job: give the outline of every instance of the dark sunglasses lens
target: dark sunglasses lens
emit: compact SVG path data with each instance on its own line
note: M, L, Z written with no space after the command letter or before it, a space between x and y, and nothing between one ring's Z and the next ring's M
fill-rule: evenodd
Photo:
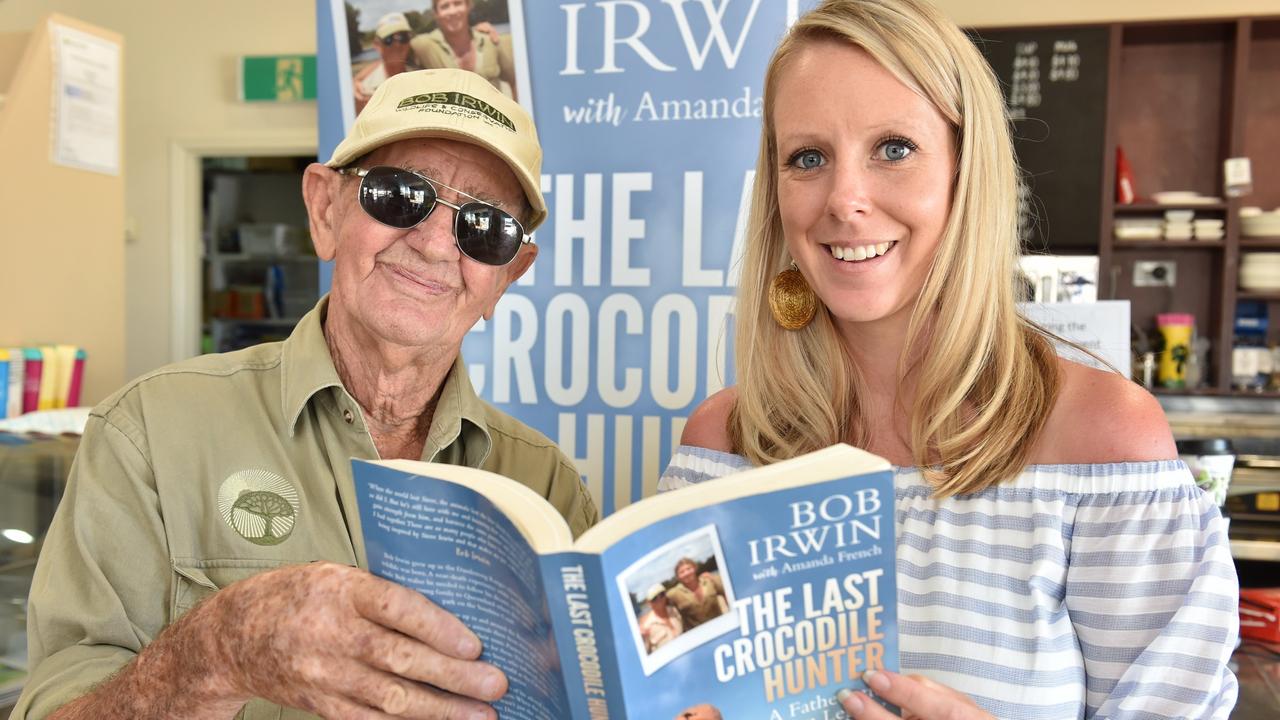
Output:
M523 229L515 218L503 211L483 203L467 203L458 210L455 230L460 250L475 261L491 265L505 265L515 257L523 240Z
M413 173L395 168L380 166L368 171L361 183L359 197L360 205L370 217L388 226L405 229L416 225L426 218L435 205L436 195L433 186L424 178Z
M385 45L408 44L411 38L409 33L405 32L398 32L386 37L383 41Z

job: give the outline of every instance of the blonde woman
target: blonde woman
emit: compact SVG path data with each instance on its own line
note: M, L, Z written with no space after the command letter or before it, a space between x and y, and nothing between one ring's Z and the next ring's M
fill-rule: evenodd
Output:
M1017 241L1016 166L1004 107L995 76L964 33L923 0L829 0L794 24L766 71L762 136L739 298L736 335L738 384L711 397L694 412L660 488L668 490L748 466L771 463L843 441L868 449L898 465L896 483L901 667L906 674L878 672L865 679L877 693L918 718L1056 717L1228 717L1238 689L1227 662L1237 635L1237 581L1223 524L1212 499L1199 490L1177 455L1161 409L1150 395L1121 376L1061 360L1043 333L1018 315L1013 292ZM855 718L891 717L862 693L842 693L843 707Z

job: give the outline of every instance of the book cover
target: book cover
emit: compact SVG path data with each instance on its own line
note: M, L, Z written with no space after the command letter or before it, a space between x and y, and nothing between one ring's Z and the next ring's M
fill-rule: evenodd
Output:
M23 401L25 370L25 355L21 347L7 349L9 358L7 417L15 417L23 413Z
M467 468L402 461L353 463L369 570L418 590L465 621L485 642L485 658L507 672L512 690L495 706L503 718L676 718L700 706L712 706L725 718L824 720L843 716L833 695L842 687L864 688L859 677L868 668L898 669L893 474L887 461L840 444L815 453L644 500L614 514L574 541L559 514L542 498L513 480Z
M24 348L25 372L23 388L23 413L35 411L39 406L39 400L42 381L43 357L39 349L35 348Z

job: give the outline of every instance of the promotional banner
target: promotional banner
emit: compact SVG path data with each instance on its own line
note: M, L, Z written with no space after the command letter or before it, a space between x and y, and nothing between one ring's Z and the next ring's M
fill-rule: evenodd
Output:
M506 4L476 0L415 0L319 0L322 158L327 158L363 97L385 73L442 63L469 64L532 110L544 150L542 185L551 215L536 233L538 261L500 303L492 320L476 325L462 349L476 388L488 401L548 435L573 459L606 514L652 493L690 412L708 395L733 382L733 300L758 147L764 67L783 32L814 0L516 0ZM467 25L456 24L460 7Z

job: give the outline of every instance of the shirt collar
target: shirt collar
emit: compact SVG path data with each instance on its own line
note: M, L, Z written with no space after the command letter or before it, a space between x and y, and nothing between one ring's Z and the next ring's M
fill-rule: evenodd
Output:
M317 305L300 320L283 344L281 394L283 416L287 422L290 438L294 435L299 417L312 397L325 388L342 386L324 337L323 324L327 312L328 294L322 296Z
M487 457L493 445L486 420L486 406L476 393L460 353L446 377L437 402L422 458L478 467ZM299 322L282 347L282 411L292 438L302 412L315 395L326 388L335 387L346 392L336 371L323 331L329 298L327 294ZM461 447L454 447L458 440L462 440Z
M479 467L487 457L492 447L492 441L486 421L486 406L476 393L460 353L445 380L437 402L422 459ZM454 447L460 438L461 448Z

